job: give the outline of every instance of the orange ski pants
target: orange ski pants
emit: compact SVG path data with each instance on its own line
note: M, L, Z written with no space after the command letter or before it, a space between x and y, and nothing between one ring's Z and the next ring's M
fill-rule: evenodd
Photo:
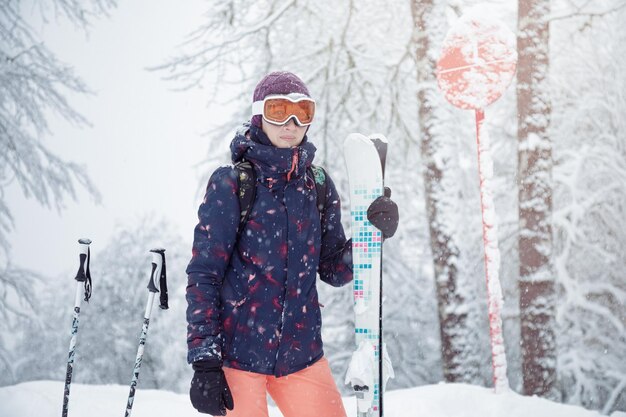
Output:
M295 373L278 378L274 376L226 368L223 369L234 400L234 409L227 412L226 417L268 417L267 392L270 395L282 413L284 417L346 417L346 412L340 395L331 373L327 359L323 357L309 367Z

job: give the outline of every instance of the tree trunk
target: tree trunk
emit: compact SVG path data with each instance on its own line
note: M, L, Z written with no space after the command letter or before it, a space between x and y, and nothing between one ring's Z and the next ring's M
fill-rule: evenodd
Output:
M518 49L519 57L517 75L518 137L519 230L521 343L524 394L556 398L555 298L554 271L551 263L552 249L552 147L548 133L551 111L548 83L549 55L549 0L520 0L518 16Z
M454 201L458 195L452 169L455 160L450 138L441 132L446 123L447 114L442 94L437 90L435 75L435 56L437 46L443 41L445 24L444 4L438 5L436 0L412 0L412 13L416 28L415 37L419 91L418 96L418 115L419 119L427 217L428 221L436 287L442 349L443 371L446 382L475 382L480 379L479 367L474 357L474 343L469 342L468 337L470 333L468 311L465 305L468 301L459 287L458 276L459 249L451 226L454 213Z

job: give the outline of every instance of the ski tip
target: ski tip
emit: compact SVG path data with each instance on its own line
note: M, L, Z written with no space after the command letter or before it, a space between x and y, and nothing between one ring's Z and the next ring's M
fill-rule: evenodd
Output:
M86 238L80 238L79 240L78 238L78 243L81 244L88 245L92 243L92 241L90 239Z
M370 139L364 135L359 133L349 133L343 143L344 153L349 152L354 149L355 146L364 145L370 145L371 143Z
M373 141L378 140L379 140L385 143L388 143L386 136L380 133L372 133L374 134L370 134L368 138Z
M359 141L366 142L368 141L368 137L360 133L354 132L348 134L344 142L355 141Z
M157 253L163 253L167 250L166 249L159 247L155 247L157 248L150 249L150 252Z

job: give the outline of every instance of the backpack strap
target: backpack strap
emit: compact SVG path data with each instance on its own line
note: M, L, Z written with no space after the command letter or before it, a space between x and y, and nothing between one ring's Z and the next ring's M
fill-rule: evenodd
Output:
M243 160L233 166L237 170L239 190L238 194L240 206L240 219L237 231L238 238L249 218L256 196L256 173L252 165L249 161ZM320 214L320 218L322 225L324 220L326 197L326 174L323 168L311 164L308 170L310 177L314 180L316 191L316 204Z
M234 167L237 171L238 175L238 183L239 187L238 194L240 206L240 219L237 231L237 236L239 236L248 220L256 195L256 173L250 162L244 160L235 164Z
M325 210L326 196L326 174L323 168L315 165L311 165L309 169L310 175L314 180L317 193L317 205L320 215L323 216Z

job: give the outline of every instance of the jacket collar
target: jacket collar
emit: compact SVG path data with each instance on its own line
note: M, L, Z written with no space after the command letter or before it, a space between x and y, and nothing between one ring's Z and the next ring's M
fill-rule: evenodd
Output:
M308 141L306 135L299 146L291 148L278 148L272 145L269 139L262 129L246 123L237 132L231 144L232 162L237 163L244 159L252 163L257 169L262 179L287 180L287 174L290 173L290 179L299 178L305 174L307 168L311 165L315 155L316 147Z

